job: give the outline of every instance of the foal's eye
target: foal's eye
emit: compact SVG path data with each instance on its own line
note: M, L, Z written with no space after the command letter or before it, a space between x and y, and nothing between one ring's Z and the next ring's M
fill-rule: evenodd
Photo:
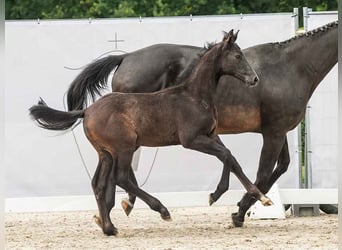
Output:
M238 55L235 55L236 60L237 59L241 59L241 55L240 54L236 54Z

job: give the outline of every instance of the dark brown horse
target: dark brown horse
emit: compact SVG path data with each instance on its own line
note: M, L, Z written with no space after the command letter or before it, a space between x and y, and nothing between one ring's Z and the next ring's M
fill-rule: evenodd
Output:
M188 78L183 84L153 93L135 94L112 93L105 96L85 110L64 112L51 109L41 100L39 104L30 108L30 115L44 128L54 130L64 130L73 126L79 118L83 118L84 131L87 137L98 153L99 161L92 183L99 210L98 224L102 227L103 232L108 235L115 235L117 230L112 223L109 214L114 204L114 183L145 201L153 210L158 211L163 219L167 220L171 218L167 208L157 199L140 189L134 181L132 182L130 176L133 153L141 146L163 146L180 144L187 148L213 155L224 163L220 184L212 195L212 199L216 200L229 188L229 176L231 171L237 176L250 195L259 200L265 205L272 204L244 174L241 167L215 133L217 122L217 112L214 102L214 96L219 78L223 75L231 75L250 85L255 85L259 79L244 57L240 49L235 42L237 36L232 30L224 35L223 41L210 48L201 58L198 64Z
M263 137L263 145L260 158L256 182L261 191L267 192L279 177L287 170L290 160L286 133L296 127L303 117L309 99L320 82L337 62L337 39L338 22L333 22L309 32L282 42L257 45L243 50L248 61L259 76L260 84L253 88L246 88L238 80L227 75L220 78L215 97L215 101L218 111L218 124L216 132L222 134L231 134L247 132L261 133ZM112 91L133 92L151 92L176 84L178 79L183 79L189 74L205 50L202 48L189 46L165 44L158 44L127 54L119 56L110 56L91 63L75 78L68 91L68 106L70 111L81 108L86 104L88 92L94 96L106 83L109 73L117 66L112 82ZM239 203L239 212L233 215L233 221L236 226L242 226L246 212L255 201L250 195L246 194ZM131 194L129 200L133 206L134 198Z

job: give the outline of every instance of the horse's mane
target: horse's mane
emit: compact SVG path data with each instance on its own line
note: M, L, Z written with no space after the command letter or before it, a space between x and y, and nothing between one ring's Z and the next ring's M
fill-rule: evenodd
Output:
M336 26L338 26L338 21L334 21L334 22L329 23L325 25L312 30L306 32L293 37L287 40L282 41L280 42L276 42L272 44L277 44L282 45L287 44L293 41L298 39L312 36L318 33L324 32Z

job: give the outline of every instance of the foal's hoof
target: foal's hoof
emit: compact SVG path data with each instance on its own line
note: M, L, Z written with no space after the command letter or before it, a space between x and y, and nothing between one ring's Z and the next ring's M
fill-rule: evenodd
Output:
M166 221L171 222L172 220L171 216L169 215L167 216L161 216L162 219Z
M212 192L210 195L209 193L209 204L210 206L215 203L215 201L213 197L213 196Z
M273 203L268 197L264 196L263 197L262 196L260 200L262 204L262 205L266 206L270 206L274 204Z
M233 225L236 227L242 227L244 223L244 218L241 219L238 215L238 213L232 213L232 216L231 214Z
M121 205L127 216L129 216L129 215L133 208L133 204L126 198L123 198L121 202Z

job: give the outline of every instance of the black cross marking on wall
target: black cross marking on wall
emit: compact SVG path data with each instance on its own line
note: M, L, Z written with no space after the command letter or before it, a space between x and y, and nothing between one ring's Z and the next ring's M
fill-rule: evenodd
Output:
M117 49L117 46L118 42L124 42L124 40L118 40L117 38L117 34L115 31L115 36L114 40L108 40L108 42L114 42L115 44L115 49Z

